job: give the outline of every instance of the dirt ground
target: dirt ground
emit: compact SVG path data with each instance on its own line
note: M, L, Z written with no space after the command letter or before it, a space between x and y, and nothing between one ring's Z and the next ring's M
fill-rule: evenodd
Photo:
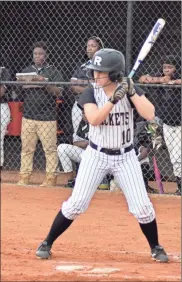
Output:
M13 184L2 184L1 191L1 269L1 281L181 281L180 247L181 213L181 197L168 195L149 195L156 211L158 223L160 244L164 246L170 258L170 262L167 264L158 263L151 260L149 247L142 233L136 220L128 211L127 206L123 194L119 192L97 191L88 210L74 222L70 228L55 242L52 249L53 253L51 260L40 260L35 257L35 252L37 247L47 234L51 225L52 221L60 208L63 201L69 197L71 193L71 189L59 188L41 188L36 186L20 187Z

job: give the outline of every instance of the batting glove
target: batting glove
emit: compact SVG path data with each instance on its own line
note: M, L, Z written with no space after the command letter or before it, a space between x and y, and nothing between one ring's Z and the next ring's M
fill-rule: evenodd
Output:
M110 98L109 101L114 104L115 104L119 101L123 99L123 97L127 94L131 97L135 95L136 93L134 86L134 83L132 79L131 78L127 78L125 77L122 82L116 89L113 94Z

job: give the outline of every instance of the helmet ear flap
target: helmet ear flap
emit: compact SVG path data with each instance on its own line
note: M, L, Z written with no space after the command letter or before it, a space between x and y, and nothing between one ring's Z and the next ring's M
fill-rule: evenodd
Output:
M94 79L94 71L90 69L87 69L86 74L87 78L90 79Z
M124 75L124 74L121 70L119 73L115 71L113 71L109 73L109 77L112 82L118 81L122 80L122 79Z

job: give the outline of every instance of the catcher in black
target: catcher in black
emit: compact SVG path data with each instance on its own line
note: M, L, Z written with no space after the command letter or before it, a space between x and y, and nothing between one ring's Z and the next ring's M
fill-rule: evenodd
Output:
M151 255L154 260L161 262L168 262L168 257L165 251L159 244L157 226L154 209L146 190L142 174L141 167L135 152L133 144L133 108L135 107L138 112L143 118L151 120L154 118L154 107L141 91L139 88L135 87L131 79L124 78L125 64L125 60L122 53L113 49L101 49L93 56L91 64L87 67L93 74L94 82L91 87L86 89L84 93L80 96L79 104L83 109L89 124L89 144L82 155L82 159L80 164L74 188L71 197L63 203L62 208L58 213L55 219L48 235L38 248L36 254L37 257L46 259L51 256L51 250L53 242L70 226L75 219L87 209L98 186L104 177L109 173L113 175L122 191L125 196L130 211L136 218L140 227L146 238L151 249Z

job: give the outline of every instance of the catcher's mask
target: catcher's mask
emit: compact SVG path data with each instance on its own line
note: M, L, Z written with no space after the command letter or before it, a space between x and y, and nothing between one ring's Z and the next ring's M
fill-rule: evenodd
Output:
M125 69L125 60L124 55L120 52L116 50L112 49L101 49L95 53L93 57L90 65L86 66L86 67L89 71L87 75L89 76L87 77L93 78L93 71L108 72L109 74L109 79L113 82L117 81L121 81L124 75Z

